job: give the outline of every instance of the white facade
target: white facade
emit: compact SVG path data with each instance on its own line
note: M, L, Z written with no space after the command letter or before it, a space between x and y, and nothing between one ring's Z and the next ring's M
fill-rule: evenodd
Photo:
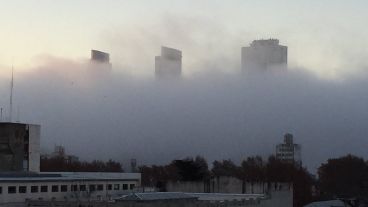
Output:
M40 172L40 136L41 131L40 129L40 125L28 125L29 135L29 160L28 171L35 172Z
M21 203L27 200L62 201L81 201L108 200L132 192L135 188L140 186L141 175L138 173L63 173L59 174L53 173L42 173L37 176L7 177L0 175L0 204Z

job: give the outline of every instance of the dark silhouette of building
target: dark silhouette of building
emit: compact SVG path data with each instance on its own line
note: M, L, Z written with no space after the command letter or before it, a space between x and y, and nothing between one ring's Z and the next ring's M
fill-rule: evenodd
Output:
M276 158L279 159L288 163L293 163L297 165L297 166L301 166L302 163L301 158L301 147L299 144L295 144L293 141L293 135L289 133L286 133L284 136L284 141L282 144L278 144L276 147Z
M110 63L110 57L109 53L106 53L101 51L95 50L91 50L91 61L93 61L101 63Z
M40 166L40 126L38 125L25 124L21 123L2 122L0 125L0 172L39 172Z

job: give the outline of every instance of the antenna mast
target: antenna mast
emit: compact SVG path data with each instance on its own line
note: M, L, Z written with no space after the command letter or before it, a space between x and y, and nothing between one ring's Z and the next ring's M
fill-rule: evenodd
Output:
M13 95L14 79L14 69L12 64L12 75L11 79L10 92L10 106L9 117L9 121L12 122L12 114L13 108L12 110L13 104Z

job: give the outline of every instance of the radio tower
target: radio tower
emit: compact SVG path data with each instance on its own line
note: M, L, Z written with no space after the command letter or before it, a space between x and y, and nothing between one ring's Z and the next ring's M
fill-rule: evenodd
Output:
M10 106L9 111L10 109L9 114L9 121L12 122L12 114L13 108L12 110L13 104L13 95L14 79L14 73L13 64L12 67L12 74L10 88Z

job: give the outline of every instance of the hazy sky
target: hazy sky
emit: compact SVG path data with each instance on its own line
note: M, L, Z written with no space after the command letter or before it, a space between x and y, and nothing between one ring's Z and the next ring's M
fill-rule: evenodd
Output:
M44 56L53 56L74 59L88 58L91 47L112 53L112 63L121 65L138 74L151 74L149 66L153 66L153 56L159 53L159 46L166 45L183 49L184 57L185 73L189 74L197 69L191 66L226 61L233 64L233 69L229 66L226 70L235 70L240 62L240 47L245 46L253 39L274 37L279 38L282 44L289 46L289 65L305 68L324 78L340 78L353 70L351 66L356 70L366 67L365 61L368 57L368 31L366 24L368 3L364 1L326 0L312 1L306 0L258 1L236 0L187 0L183 1L169 0L65 0L61 1L39 0L14 0L1 2L0 15L0 46L0 64L2 72L13 63L19 69L27 69L39 64Z

